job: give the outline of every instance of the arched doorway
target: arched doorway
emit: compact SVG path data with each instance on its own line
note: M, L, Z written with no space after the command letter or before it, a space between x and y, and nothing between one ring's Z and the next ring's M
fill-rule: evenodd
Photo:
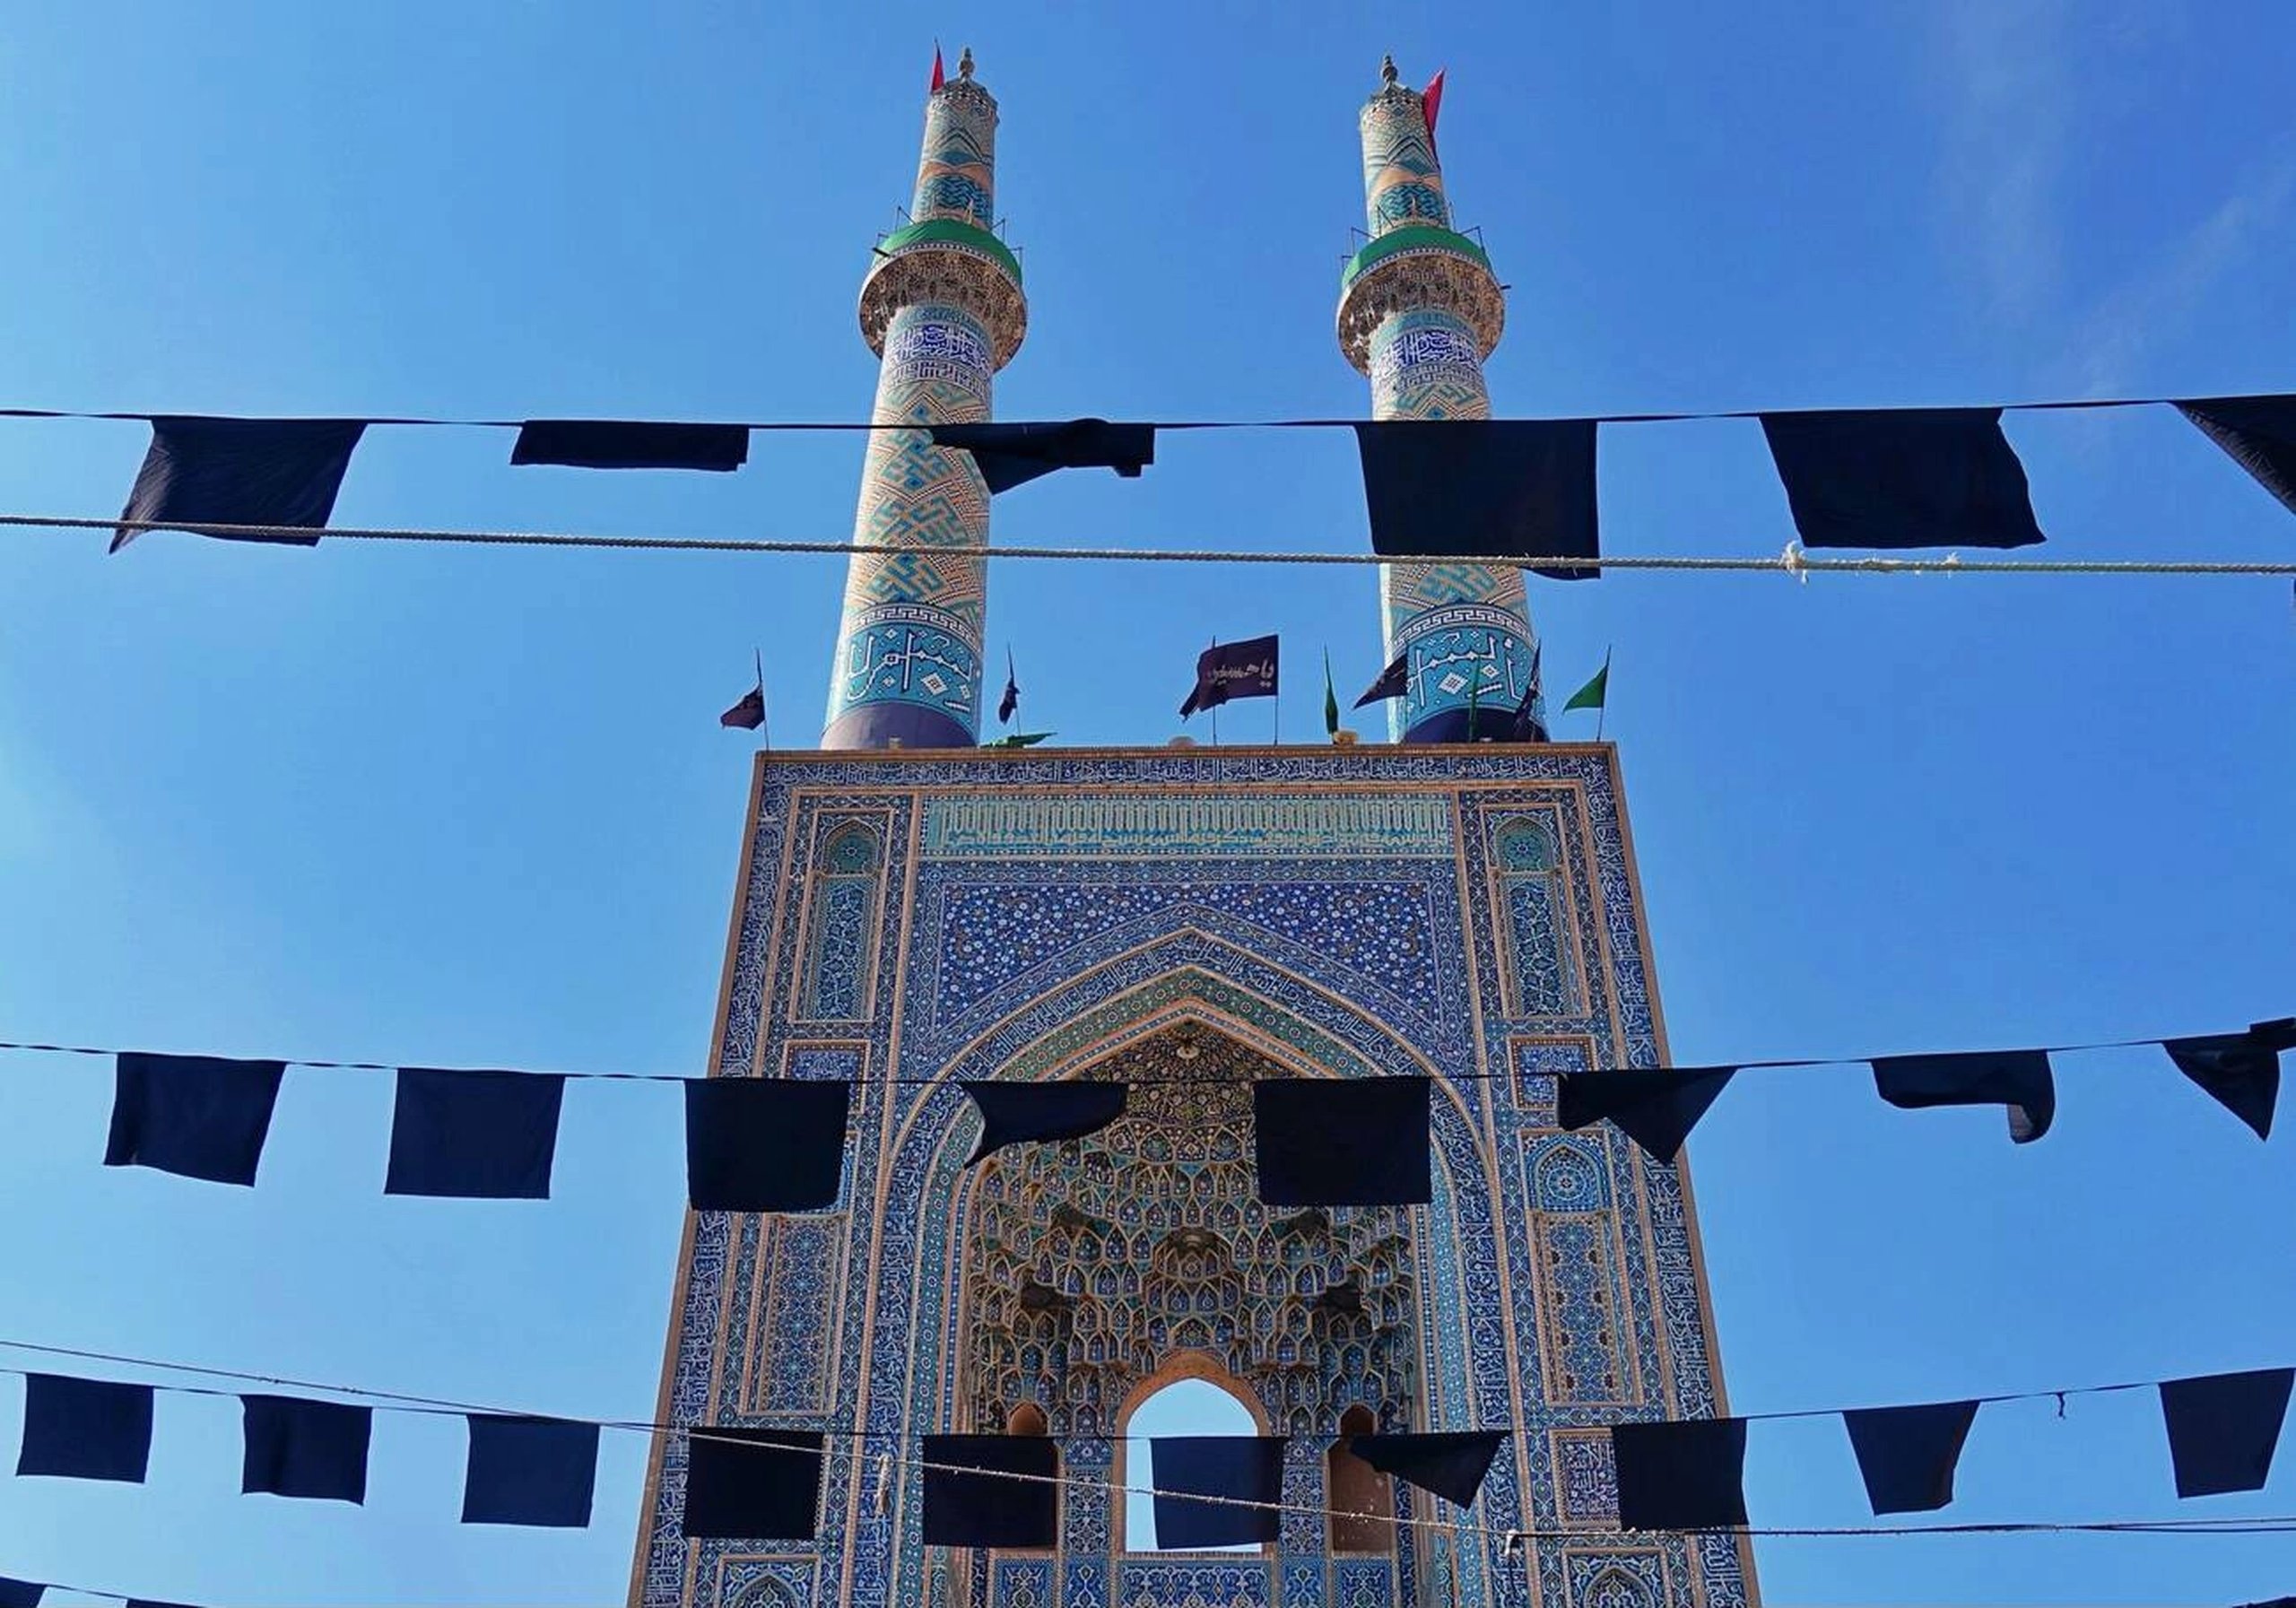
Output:
M1387 1553L1395 1545L1393 1481L1352 1453L1348 1444L1352 1436L1377 1432L1377 1420L1370 1409L1360 1404L1350 1406L1341 1417L1338 1436L1326 1453L1326 1486L1329 1547L1335 1553Z
M1123 1435L1122 1482L1126 1488L1119 1546L1124 1552L1141 1552L1162 1550L1153 1527L1153 1497L1144 1493L1155 1485L1152 1439L1161 1436L1256 1436L1265 1432L1257 1412L1232 1381L1221 1379L1218 1369L1194 1358L1186 1371L1161 1385L1154 1385L1126 1411L1119 1434ZM1245 1543L1210 1550L1248 1554L1261 1550L1254 1544Z
M964 1239L964 1386L970 1422L981 1430L1003 1429L1016 1402L1040 1404L1055 1436L1109 1436L1145 1381L1166 1382L1174 1358L1199 1354L1281 1433L1329 1439L1343 1402L1413 1400L1417 1354L1417 1281L1408 1208L1358 1208L1338 1213L1271 1208L1257 1200L1249 1079L1292 1075L1258 1048L1209 1021L1183 1021L1082 1067L1078 1076L1130 1082L1126 1115L1112 1126L1070 1144L1016 1146L992 1156L971 1175L971 1232Z

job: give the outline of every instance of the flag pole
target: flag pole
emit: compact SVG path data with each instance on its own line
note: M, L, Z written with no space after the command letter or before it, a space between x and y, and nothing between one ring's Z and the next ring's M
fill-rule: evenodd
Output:
M1219 706L1215 702L1210 708L1211 729L1213 745L1219 746L1218 720L1217 710ZM1216 649L1217 644L1216 634L1212 639L1211 646Z
M1604 728L1606 722L1608 684L1607 674L1611 665L1612 648L1606 646L1605 660L1604 669L1604 700L1598 709L1597 743L1602 740Z

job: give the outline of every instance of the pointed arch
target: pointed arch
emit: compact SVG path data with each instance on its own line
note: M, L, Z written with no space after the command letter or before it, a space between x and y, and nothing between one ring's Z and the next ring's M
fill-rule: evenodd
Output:
M1378 1432L1378 1419L1370 1407L1356 1403L1341 1414L1338 1437L1331 1443L1326 1456L1326 1488L1328 1545L1335 1553L1388 1553L1394 1551L1396 1537L1393 1480L1354 1455L1349 1445L1353 1436Z
M798 1017L809 1021L848 1021L868 1017L874 981L871 935L876 925L883 847L877 825L860 820L826 826L807 893Z
M1565 939L1573 930L1562 857L1553 824L1543 815L1519 815L1500 819L1492 830L1492 874L1497 884L1499 923L1510 962L1501 969L1515 1015L1530 1017L1563 1015L1577 1008L1579 992L1571 943Z

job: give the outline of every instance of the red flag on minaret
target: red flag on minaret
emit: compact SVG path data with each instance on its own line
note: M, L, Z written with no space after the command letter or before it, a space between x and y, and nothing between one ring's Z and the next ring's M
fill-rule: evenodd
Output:
M1444 84L1445 70L1437 71L1422 92L1422 108L1430 137L1431 152L1434 149L1436 127Z
M944 87L944 76L941 47L936 40L934 62L928 92L936 92Z

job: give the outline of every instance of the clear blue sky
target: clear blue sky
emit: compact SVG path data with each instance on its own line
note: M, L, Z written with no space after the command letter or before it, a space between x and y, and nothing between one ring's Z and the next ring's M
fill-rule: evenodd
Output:
M1578 6L790 7L211 2L11 6L0 50L0 402L103 410L857 417L874 381L851 313L869 242L909 193L932 39L971 46L1004 107L998 201L1027 256L1033 334L997 387L1004 417L1356 414L1367 395L1331 336L1337 265L1361 213L1353 115L1387 48L1413 83L1448 64L1442 143L1458 221L1482 227L1513 297L1491 386L1505 413L1559 413L2296 388L2296 148L2286 117L2296 13L2266 1ZM0 1036L239 1054L698 1073L709 1041L750 748L715 725L762 644L778 740L818 732L842 562L335 545L271 552L161 535L107 560L100 535L17 533L0 548ZM2062 1041L2235 1026L2296 1005L2296 633L2286 582L1622 577L1533 592L1559 687L1617 648L1613 700L1674 1049L1683 1061ZM2289 1134L2265 1147L2144 1054L2068 1060L2057 1132L2013 1152L1996 1113L1889 1114L1854 1071L1742 1077L1692 1146L1731 1401L1743 1411L1840 1406L2292 1361ZM651 1413L681 1210L675 1100L642 1085L576 1087L546 1205L382 1199L388 1080L291 1074L257 1192L99 1167L109 1089L103 1065L9 1057L0 1079L0 1334L577 1413ZM230 1404L166 1396L145 1488L0 1480L0 1569L208 1603L609 1604L625 1591L642 1448L611 1437L587 1534L458 1528L454 1422L381 1418L366 1508L239 1497ZM1017 652L1027 721L1070 742L1162 742L1203 640L1279 630L1292 651L1286 732L1315 730L1323 644L1352 691L1379 662L1373 575L1009 564L995 570L990 641ZM735 477L510 470L499 432L374 432L338 505L342 522L831 538L849 531L860 439L765 438ZM1764 1542L1758 1562L1773 1604L2225 1604L2296 1589L2296 1539L2009 1538ZM999 502L998 540L1292 548L1361 543L1362 496L1344 435L1182 437L1143 481L1067 475ZM2289 558L2296 524L2179 418L2158 412L2013 419L2056 555ZM1967 1455L1959 1519L2296 1511L2296 1452L2260 1497L2176 1504L2153 1407L2131 1395L1987 1412ZM1755 425L1724 422L1612 430L1603 445L1606 544L1619 552L1775 553L1791 531ZM137 425L0 422L0 504L83 515L117 512L144 443ZM1770 1525L1858 1523L1866 1510L1837 1425L1756 1428L1752 1506Z

